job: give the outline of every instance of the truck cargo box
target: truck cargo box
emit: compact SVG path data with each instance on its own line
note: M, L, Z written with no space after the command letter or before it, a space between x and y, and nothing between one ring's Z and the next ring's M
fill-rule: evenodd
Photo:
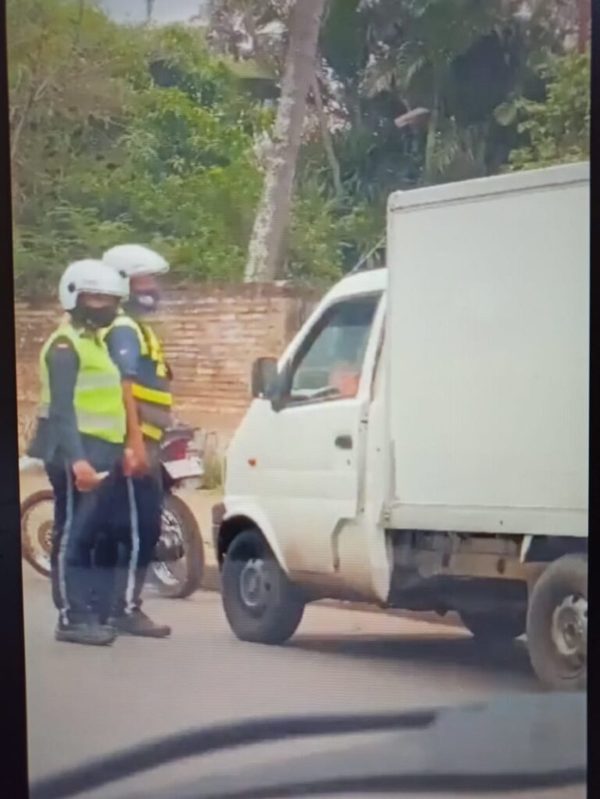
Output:
M588 518L589 293L589 164L577 164L392 194L388 207L388 263L389 279L386 341L387 363L387 424L389 495L387 524L398 529L587 536Z

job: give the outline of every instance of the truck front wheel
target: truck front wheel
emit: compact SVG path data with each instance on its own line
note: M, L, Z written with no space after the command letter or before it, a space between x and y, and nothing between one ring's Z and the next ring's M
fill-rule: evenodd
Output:
M588 574L587 557L583 555L568 555L560 558L549 565L536 582L531 592L527 620L527 636L530 659L538 678L548 687L561 690L584 690L587 683L587 624L588 602Z
M248 530L236 536L226 552L222 572L222 601L226 617L232 630L240 640L266 644L282 644L292 636L298 627L303 616L304 602L281 568L264 539L257 530Z

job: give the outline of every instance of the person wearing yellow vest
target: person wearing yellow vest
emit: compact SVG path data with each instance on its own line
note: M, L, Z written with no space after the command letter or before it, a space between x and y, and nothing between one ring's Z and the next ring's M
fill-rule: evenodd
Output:
M64 272L59 285L59 298L67 316L44 344L40 356L41 399L36 432L28 454L43 460L56 498L52 555L52 594L60 616L55 636L60 641L97 645L111 644L115 637L115 630L101 623L93 609L92 592L97 589L96 599L107 603L112 592L112 575L105 571L100 579L93 555L99 531L108 529L117 492L121 490L126 428L126 417L119 372L111 358L100 331L115 319L120 301L126 294L127 285L116 273L107 273L100 261L90 259L73 263Z
M133 454L133 489L136 511L131 517L130 532L125 559L119 563L115 552L114 559L117 570L117 589L111 621L121 633L156 638L167 637L171 631L167 625L156 624L141 610L142 600L141 595L148 568L160 535L163 497L162 468L160 462L160 443L166 430L171 424L172 395L171 390L171 372L165 358L161 341L147 319L157 309L160 291L157 277L169 271L168 263L157 253L140 245L121 245L108 250L102 257L107 267L129 282L129 296L113 323L104 333L108 349L121 374L127 418L127 445Z

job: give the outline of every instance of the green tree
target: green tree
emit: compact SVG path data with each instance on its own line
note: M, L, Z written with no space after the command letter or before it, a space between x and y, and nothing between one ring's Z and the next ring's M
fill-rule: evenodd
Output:
M210 54L199 32L176 26L164 29L124 28L110 22L101 12L87 4L57 0L11 0L9 19L16 277L18 290L29 295L54 291L56 278L68 260L93 254L118 241L141 240L163 247L173 259L176 273L189 278L242 278L244 256L260 187L260 172L253 151L255 135L272 124L272 115L242 93L228 70Z
M64 197L65 184L74 174L89 175L111 169L115 145L129 112L132 96L131 84L142 68L141 52L130 32L112 25L101 12L88 4L53 0L9 0L7 8L10 103L11 161L15 231L16 286L21 291L45 290L51 273L70 257L79 257L87 251L86 239L99 223L94 213L79 213ZM106 225L110 220L99 220Z
M160 247L172 260L175 280L242 280L244 263L262 183L263 165L258 143L272 128L275 113L248 91L230 62L211 53L202 32L185 26L127 28L116 25L92 5L74 0L10 0L9 13L16 278L20 295L54 294L57 276L69 260L95 254L115 243L136 240ZM308 185L297 201L290 230L285 276L303 280L334 279L339 273L338 221L326 196Z
M590 83L590 53L572 53L560 58L552 58L541 70L542 77L547 81L546 100L537 102L521 99L513 103L512 111L519 120L518 129L527 141L524 145L514 150L510 156L510 169L515 170L538 168L562 163L588 160L590 149L590 110L591 106Z
M57 276L69 260L95 254L114 243L135 240L160 247L173 260L175 280L241 279L269 155L264 145L273 139L275 111L289 38L286 15L293 3L270 0L214 0L215 22L206 34L189 27L118 26L87 0L8 0L11 145L17 290L23 295L54 292ZM299 149L287 232L281 241L280 276L296 281L329 283L352 265L383 236L387 194L425 182L460 179L507 168L524 168L586 157L589 151L589 56L581 53L589 33L589 0L570 5L558 0L477 3L473 0L329 0L319 34L318 55L307 78L306 111Z

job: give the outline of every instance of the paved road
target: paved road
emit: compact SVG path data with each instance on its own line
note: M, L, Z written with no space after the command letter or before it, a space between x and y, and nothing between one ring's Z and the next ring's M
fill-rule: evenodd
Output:
M33 779L154 737L213 722L276 714L360 710L386 710L461 703L505 693L539 690L522 646L484 654L463 630L370 612L362 612L315 605L308 608L298 633L286 647L270 648L239 643L228 630L217 593L199 592L187 600L165 600L149 595L146 605L152 616L173 626L174 636L167 642L120 638L111 649L91 649L54 642L55 613L50 601L48 582L25 565L25 594L30 774ZM222 771L272 756L274 747L211 757L210 766ZM145 786L168 785L174 772L166 768L135 783L141 797L145 796ZM190 497L204 534L209 523L210 497ZM113 790L106 787L88 795L90 799L123 799L124 784ZM28 477L23 486L23 496L43 485L44 480ZM175 769L179 776L183 767L202 774L206 761L193 761ZM319 749L320 742L302 745L302 753ZM299 742L284 744L292 752L299 752ZM565 792L559 792L556 799L570 799Z
M272 648L244 644L232 638L222 613L218 594L203 591L184 601L149 597L146 604L154 618L173 624L173 639L163 641L120 638L111 649L93 649L54 642L52 634L56 616L50 602L47 582L26 567L25 588L30 767L32 779L142 740L197 725L268 714L361 710L381 710L463 702L506 692L538 690L524 651L520 647L483 656L473 641L459 630L377 614L314 606L309 608L295 638L286 647Z

